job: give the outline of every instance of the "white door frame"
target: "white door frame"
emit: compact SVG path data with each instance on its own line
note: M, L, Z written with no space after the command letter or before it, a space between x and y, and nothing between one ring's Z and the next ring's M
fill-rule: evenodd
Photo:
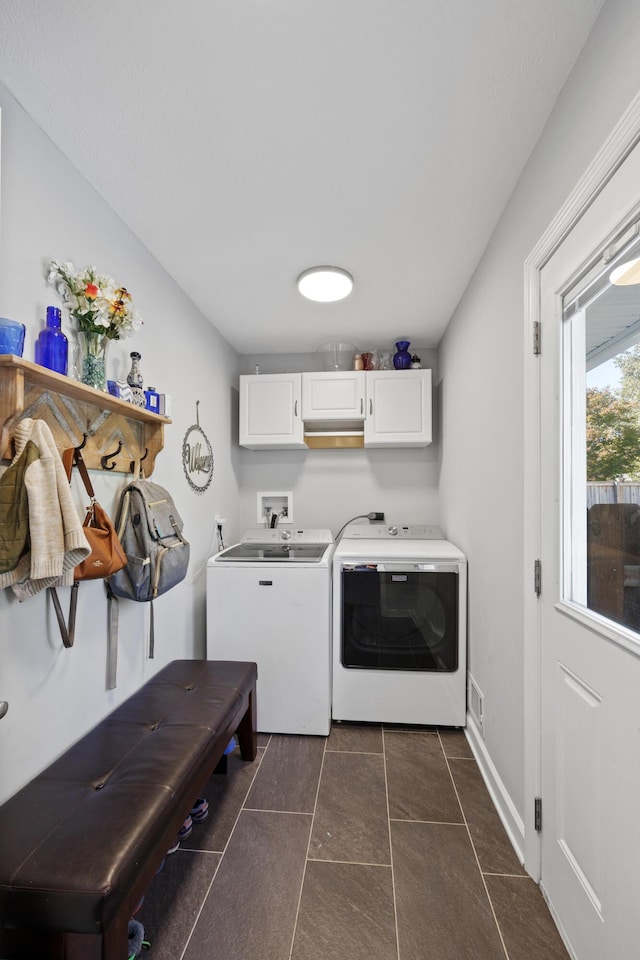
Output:
M526 869L537 882L541 879L541 835L534 830L535 800L541 793L541 643L539 605L534 589L534 563L540 557L541 541L540 532L541 510L540 445L541 432L539 418L540 403L539 362L533 351L535 324L541 322L540 277L543 268L613 175L640 140L640 92L634 99L569 197L525 261L524 269L525 291L524 316L524 506L524 612L523 625L524 653L524 852ZM544 329L540 329L541 350L544 350ZM544 569L541 586L544 591Z

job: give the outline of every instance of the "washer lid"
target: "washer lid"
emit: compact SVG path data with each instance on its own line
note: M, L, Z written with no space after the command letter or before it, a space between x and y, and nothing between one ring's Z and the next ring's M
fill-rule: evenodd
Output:
M313 544L297 544L287 543L261 544L241 543L228 548L221 553L215 558L215 562L277 562L284 563L321 562L327 549L327 543Z
M328 548L334 541L330 529L302 528L289 529L278 527L273 529L260 527L245 532L239 543L226 549L219 554L215 561L246 562L277 562L284 563L321 562Z

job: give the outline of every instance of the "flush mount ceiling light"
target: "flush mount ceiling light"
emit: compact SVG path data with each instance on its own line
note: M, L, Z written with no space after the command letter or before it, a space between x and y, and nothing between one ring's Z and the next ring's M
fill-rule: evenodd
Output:
M317 266L304 271L297 277L297 285L300 292L307 299L322 302L331 302L343 299L349 295L353 287L353 277L349 272L341 268L332 266Z
M615 285L627 285L640 284L640 257L626 262L622 264L612 271L609 278L611 283Z

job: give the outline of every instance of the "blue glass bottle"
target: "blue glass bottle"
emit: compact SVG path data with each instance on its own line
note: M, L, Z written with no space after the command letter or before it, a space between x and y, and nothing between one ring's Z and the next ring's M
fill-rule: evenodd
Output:
M66 376L68 363L68 341L61 329L61 311L59 307L47 306L47 313L46 326L40 333L35 345L35 359L36 363Z

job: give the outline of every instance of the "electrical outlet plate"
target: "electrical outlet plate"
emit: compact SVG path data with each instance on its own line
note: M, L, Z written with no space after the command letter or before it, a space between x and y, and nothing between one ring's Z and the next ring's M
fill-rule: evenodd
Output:
M285 524L291 524L293 520L292 491L285 492L279 491L277 492L257 492L257 520L258 524L268 525L274 513L278 514L278 526Z

